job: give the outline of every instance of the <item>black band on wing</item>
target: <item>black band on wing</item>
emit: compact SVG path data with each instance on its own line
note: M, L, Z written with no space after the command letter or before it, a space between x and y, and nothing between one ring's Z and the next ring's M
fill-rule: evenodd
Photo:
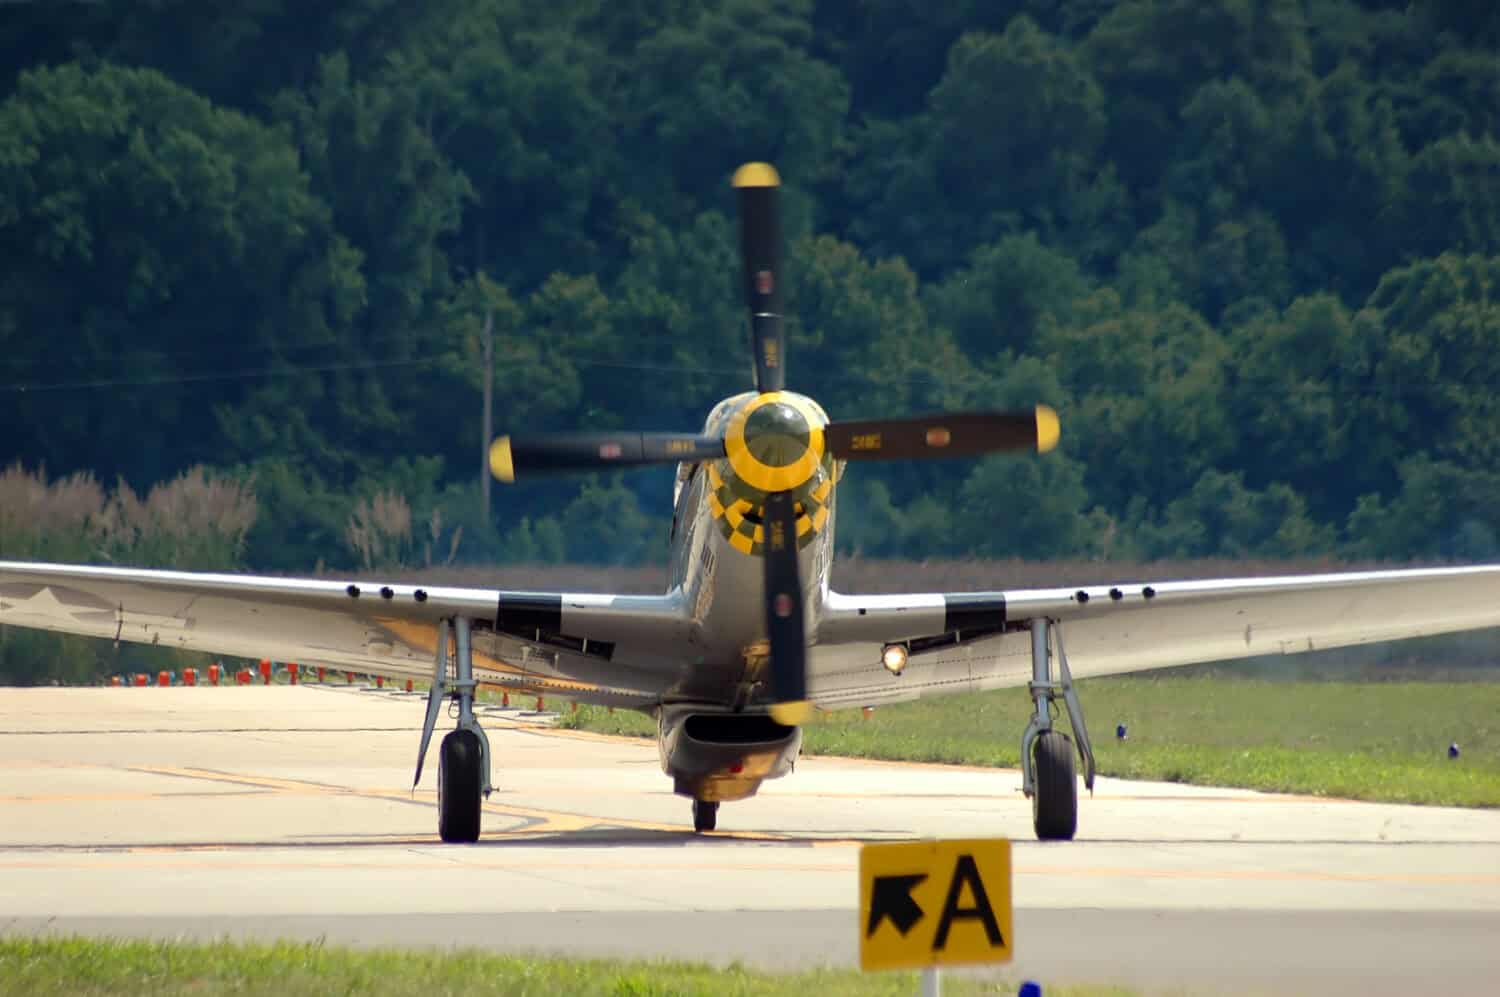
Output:
M562 596L542 594L510 594L502 593L498 600L495 629L500 633L529 634L539 631L552 634L560 633L562 629Z
M944 631L949 632L984 629L989 630L1003 628L1007 621L1005 600L1003 595L954 594L944 596L946 606Z

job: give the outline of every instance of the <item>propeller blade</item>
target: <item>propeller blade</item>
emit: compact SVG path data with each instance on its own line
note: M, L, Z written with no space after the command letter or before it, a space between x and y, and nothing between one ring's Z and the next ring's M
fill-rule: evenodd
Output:
M750 318L755 361L756 389L761 393L780 391L785 387L784 363L785 345L781 275L782 246L776 198L780 181L776 170L767 163L752 162L741 166L734 174L732 183L739 193L743 279Z
M519 474L694 461L724 457L725 450L722 438L694 434L672 433L584 432L574 433L541 434L518 438L507 436L498 437L491 445L489 455L491 472L499 481L510 483Z
M1055 410L1040 404L1033 411L944 414L901 419L832 422L823 430L827 450L840 460L905 459L931 457L956 457L996 451L1033 448L1040 452L1047 452L1057 445L1060 430Z
M811 711L806 689L806 652L803 602L797 552L795 496L791 491L778 491L767 496L763 513L766 615L773 699L770 714L778 723L793 726L803 723Z

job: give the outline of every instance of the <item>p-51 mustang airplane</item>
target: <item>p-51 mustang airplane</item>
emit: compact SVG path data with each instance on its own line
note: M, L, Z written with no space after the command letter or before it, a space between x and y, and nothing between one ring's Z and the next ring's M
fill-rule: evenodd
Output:
M1036 708L1021 738L1023 792L1032 799L1035 832L1042 839L1073 838L1077 819L1075 748L1092 789L1095 763L1072 679L1244 656L1292 652L1500 625L1500 565L1007 591L850 596L830 590L835 490L847 461L957 456L1011 449L1051 450L1059 436L1052 409L831 423L815 401L786 390L776 173L764 163L738 169L744 279L754 349L756 390L719 402L700 434L589 433L502 437L490 447L491 469L503 481L540 471L676 463L677 477L669 591L657 596L553 593L0 562L0 623L218 653L322 664L386 676L433 678L417 762L417 782L438 714L449 697L459 703L458 725L440 743L438 783L439 834L445 842L474 842L480 835L481 799L491 791L491 752L472 705L478 683L651 712L657 720L661 763L678 793L692 799L695 830L713 830L720 802L750 798L764 781L790 772L810 707L854 706L1025 685ZM1052 724L1057 699L1068 712L1076 743Z

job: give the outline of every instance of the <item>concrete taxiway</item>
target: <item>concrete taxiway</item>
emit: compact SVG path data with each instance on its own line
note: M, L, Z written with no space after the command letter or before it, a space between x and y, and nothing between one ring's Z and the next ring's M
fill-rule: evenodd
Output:
M1078 841L1045 845L1034 842L1017 772L808 758L753 800L722 807L719 834L691 834L687 801L672 795L652 744L549 729L514 711L487 710L497 790L485 807L483 842L466 848L436 842L435 744L420 789L410 792L423 698L397 693L314 687L0 690L0 932L81 932L112 935L322 938L356 944L471 945L502 949L750 962L771 968L855 962L856 855L860 842L915 837L1010 837L1014 842L1015 961L1005 975L1056 981L1105 981L1191 992L1495 993L1500 979L1500 812L1394 806L1101 779L1094 799L1082 798Z

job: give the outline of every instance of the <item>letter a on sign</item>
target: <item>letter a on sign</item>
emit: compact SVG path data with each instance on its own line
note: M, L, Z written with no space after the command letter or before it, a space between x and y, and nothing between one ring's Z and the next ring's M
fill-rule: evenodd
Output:
M1010 843L1000 838L865 845L860 852L860 963L863 969L920 968L941 965L1007 962L1013 957Z

